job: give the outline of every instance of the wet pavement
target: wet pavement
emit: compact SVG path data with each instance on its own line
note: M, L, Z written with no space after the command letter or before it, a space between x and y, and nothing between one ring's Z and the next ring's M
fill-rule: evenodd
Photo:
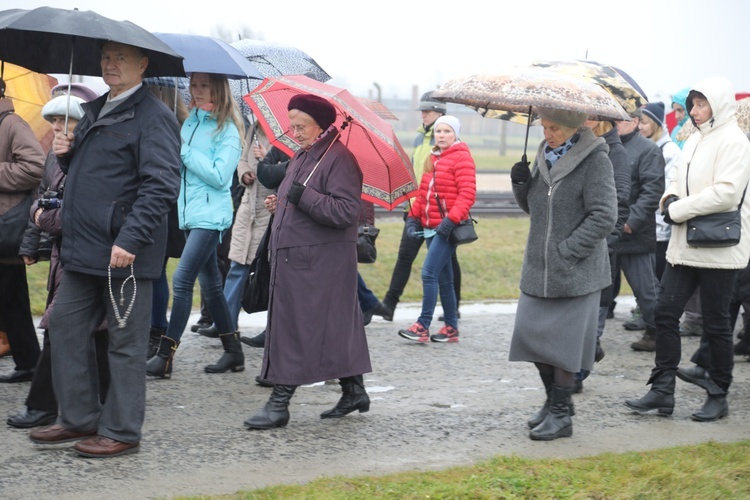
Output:
M628 332L620 326L628 317L633 298L619 297L615 320L608 320L603 342L606 355L576 398L573 437L549 442L530 441L525 420L538 409L545 396L532 364L507 362L515 308L514 303L462 304L459 344L418 345L397 337L397 329L409 326L419 314L415 303L398 307L393 324L376 317L367 329L374 371L364 377L372 402L370 412L333 420L321 420L318 414L334 405L341 394L338 385L324 384L299 388L291 403L291 421L286 428L267 431L247 431L242 422L262 407L271 391L253 383L261 364L262 350L245 347L246 371L238 373L205 374L202 367L217 360L221 352L220 342L187 332L176 355L172 380L148 380L146 423L140 453L105 460L80 458L68 444L48 448L30 443L27 431L3 426L0 459L0 499L58 498L63 499L136 498L167 498L177 495L221 494L279 484L302 483L321 477L339 475L374 475L466 465L498 454L528 457L575 457L601 453L643 450L710 441L724 442L750 439L750 363L737 356L728 418L712 423L691 422L689 415L700 407L706 394L701 389L678 381L675 412L672 418L642 417L630 414L621 402L644 394L654 354L633 352L628 345L640 337L640 332ZM30 383L0 385L0 417L20 410ZM243 335L254 335L262 330L265 316L241 314ZM698 345L698 337L684 339L685 362ZM0 371L12 368L11 358L0 358Z

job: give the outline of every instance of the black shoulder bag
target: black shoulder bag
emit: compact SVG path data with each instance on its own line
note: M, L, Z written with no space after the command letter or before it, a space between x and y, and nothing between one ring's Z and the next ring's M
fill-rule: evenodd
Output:
M456 225L449 236L448 241L455 246L471 243L479 239L474 226L475 221L469 211L469 215L467 219L463 220ZM434 166L433 169L433 184L436 202L442 218L446 217L443 207L437 192L436 180Z

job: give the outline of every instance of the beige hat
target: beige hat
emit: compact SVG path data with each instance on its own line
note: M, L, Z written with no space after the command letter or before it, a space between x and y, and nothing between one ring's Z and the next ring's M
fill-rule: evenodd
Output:
M577 129L585 123L588 118L588 114L565 110L540 107L536 109L537 114L543 119L548 120L563 126Z

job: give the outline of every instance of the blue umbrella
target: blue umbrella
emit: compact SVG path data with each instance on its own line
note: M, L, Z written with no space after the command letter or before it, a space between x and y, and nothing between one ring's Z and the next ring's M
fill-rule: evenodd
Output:
M196 35L165 33L153 33L160 39L184 58L183 64L186 73L205 73L222 74L231 79L237 79L252 78L262 80L263 76L254 65L244 57L242 53L230 45L218 39L212 37Z

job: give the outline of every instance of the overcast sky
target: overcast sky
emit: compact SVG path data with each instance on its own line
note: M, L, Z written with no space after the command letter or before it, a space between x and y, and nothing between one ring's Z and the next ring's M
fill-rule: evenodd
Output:
M629 73L642 87L650 100L668 100L672 94L708 76L725 76L732 81L737 91L750 91L750 66L747 55L750 0L635 0L618 2L589 0L560 1L536 0L501 1L497 0L429 1L403 0L320 0L214 0L197 2L162 0L128 0L120 2L97 0L0 0L0 10L15 8L29 9L44 5L93 11L114 19L127 19L150 31L213 35L218 27L233 31L250 30L256 38L298 47L309 54L334 78L330 84L348 88L354 94L374 97L375 83L380 85L384 97L411 97L415 85L419 93L437 87L451 78L496 71L541 59L588 59L615 66Z

